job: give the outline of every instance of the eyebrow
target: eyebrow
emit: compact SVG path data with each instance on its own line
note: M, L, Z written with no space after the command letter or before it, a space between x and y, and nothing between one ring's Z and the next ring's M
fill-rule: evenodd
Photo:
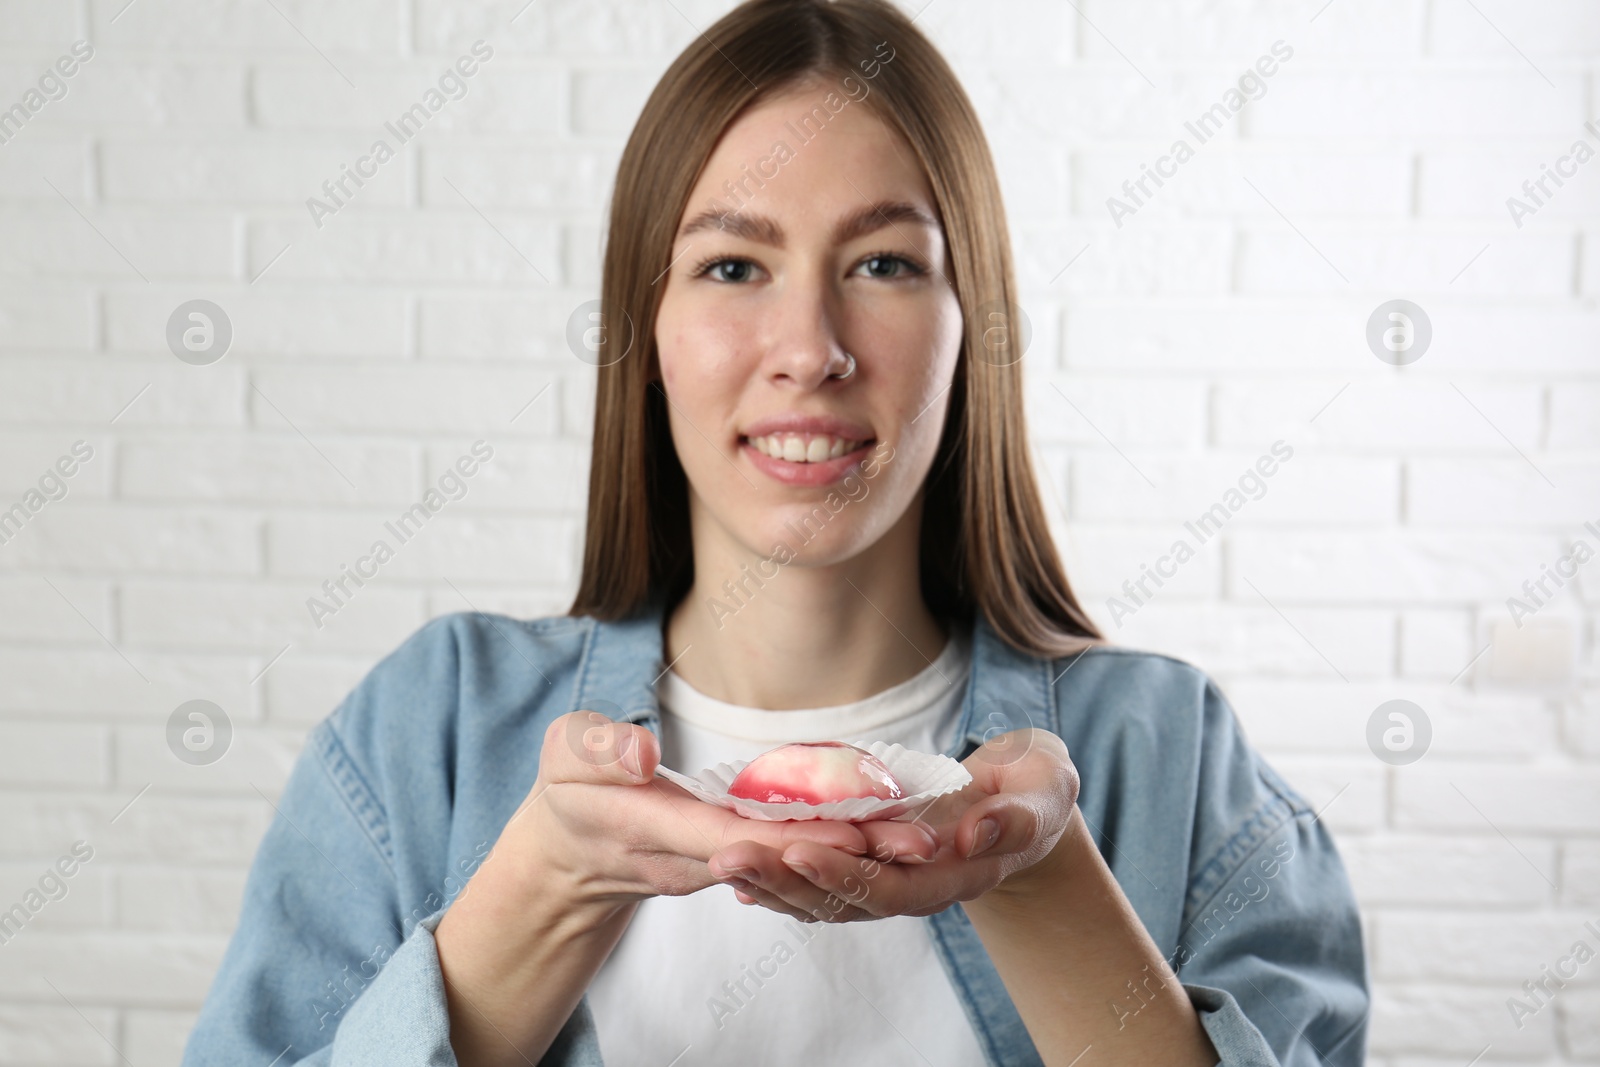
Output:
M830 236L833 244L842 244L882 228L904 222L938 229L938 222L923 209L906 201L886 200L867 205L841 219L835 226ZM782 226L767 216L746 214L740 211L724 211L713 208L694 216L679 232L679 238L707 230L721 230L741 239L778 248L784 247L786 238Z

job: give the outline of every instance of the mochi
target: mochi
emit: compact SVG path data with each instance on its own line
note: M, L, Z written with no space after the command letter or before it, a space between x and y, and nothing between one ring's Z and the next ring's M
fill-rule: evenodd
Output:
M867 751L843 742L831 741L786 744L762 754L741 770L728 787L728 793L736 797L766 803L805 803L814 805L858 798L898 799L904 796L902 788L882 761Z

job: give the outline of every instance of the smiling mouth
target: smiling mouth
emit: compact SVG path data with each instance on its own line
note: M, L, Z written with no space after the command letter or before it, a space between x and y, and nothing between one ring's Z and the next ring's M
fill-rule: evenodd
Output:
M773 459L798 464L819 463L849 455L872 443L872 439L859 440L843 438L826 434L808 434L777 433L758 437L741 436L741 443L748 444L757 451Z

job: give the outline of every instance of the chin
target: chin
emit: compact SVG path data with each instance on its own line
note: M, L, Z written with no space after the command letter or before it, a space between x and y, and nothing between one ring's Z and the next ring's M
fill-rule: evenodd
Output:
M857 526L849 521L848 509L832 516L824 505L816 505L827 518L826 525L808 508L783 509L775 516L769 516L751 540L741 539L761 557L778 565L798 564L809 567L823 567L843 562L859 554L871 543Z

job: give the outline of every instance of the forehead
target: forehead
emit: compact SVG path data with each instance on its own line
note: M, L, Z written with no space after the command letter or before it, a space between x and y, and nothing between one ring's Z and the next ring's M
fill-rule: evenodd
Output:
M843 84L836 77L809 80L752 105L723 132L692 192L680 227L710 208L755 213L799 224L812 219L828 225L839 215L879 201L902 201L923 209L930 218L937 217L931 189L911 147L895 127L881 119L873 109L871 82L853 77Z

